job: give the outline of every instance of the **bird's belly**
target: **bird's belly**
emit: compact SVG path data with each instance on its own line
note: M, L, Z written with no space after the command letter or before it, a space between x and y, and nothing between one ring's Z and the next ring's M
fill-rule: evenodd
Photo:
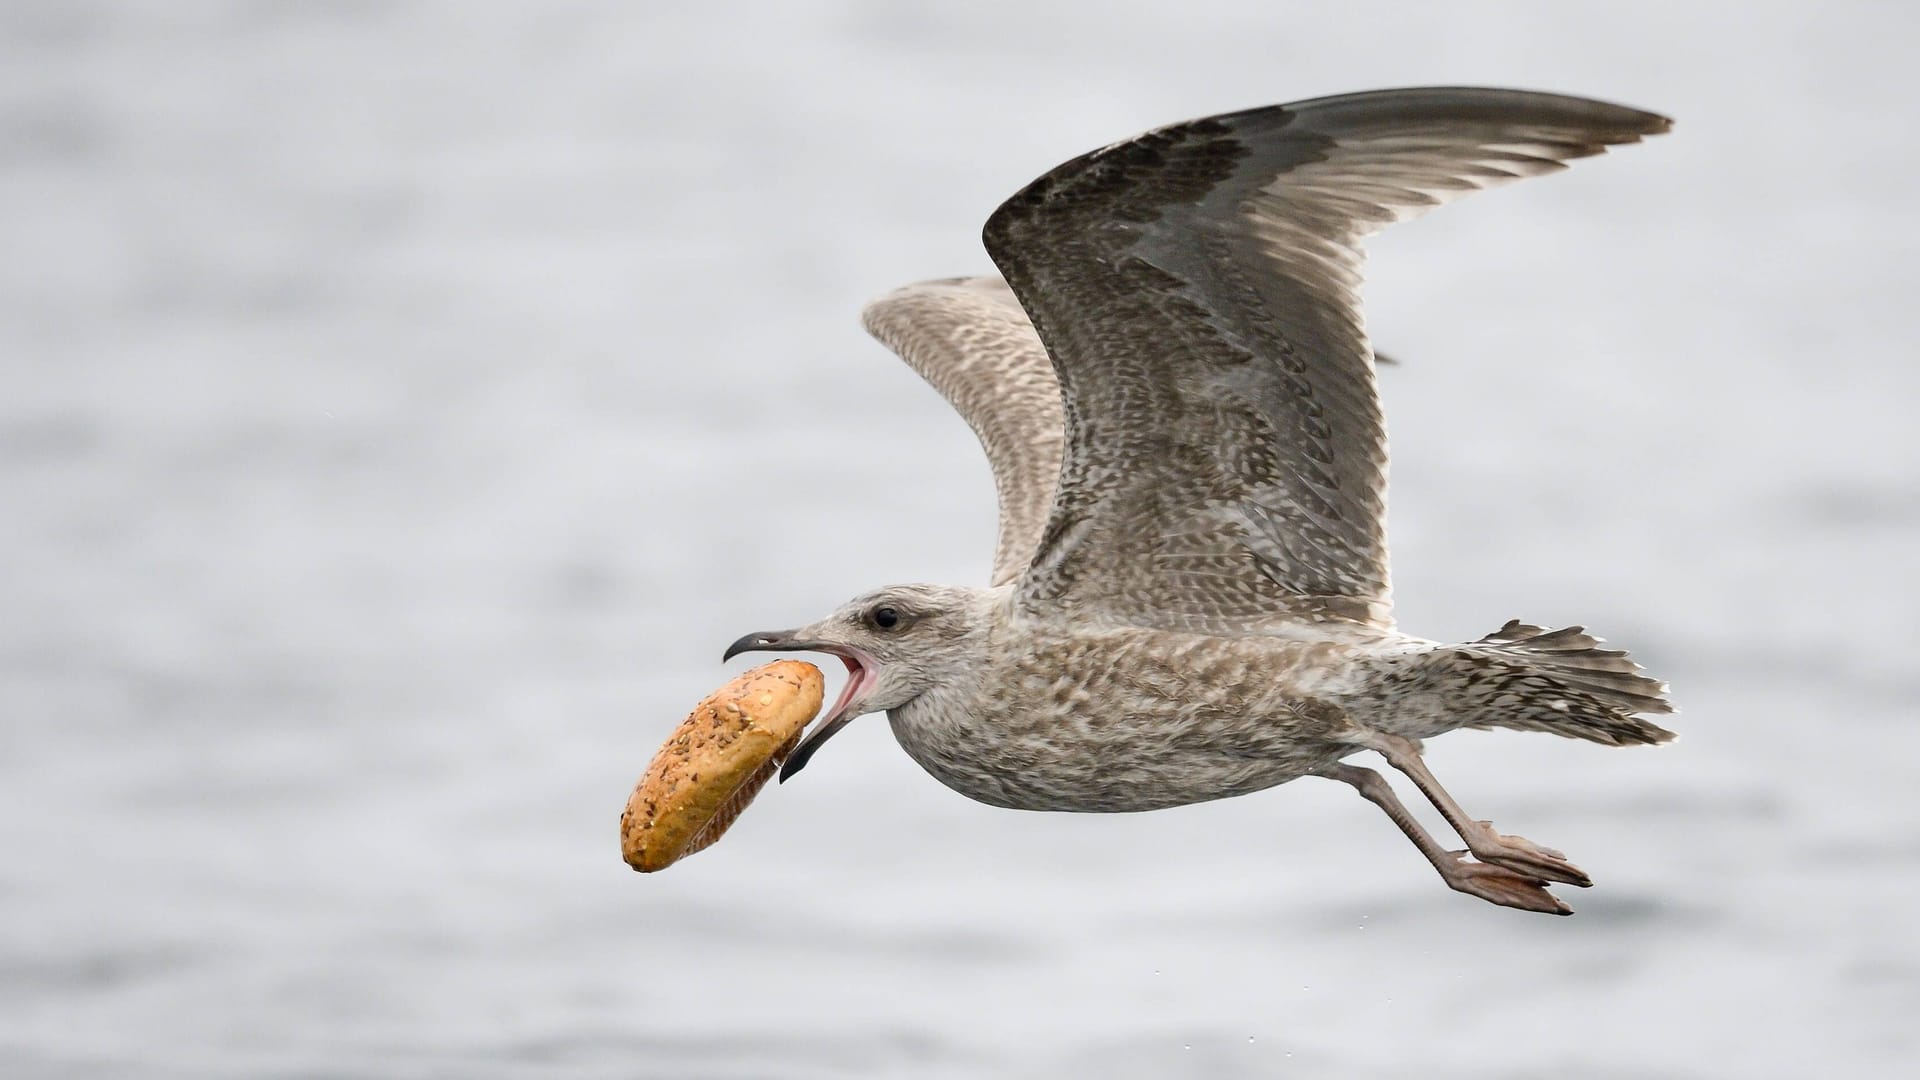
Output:
M1281 784L1332 763L1351 749L1322 739L1277 737L1271 722L1247 724L1265 729L1252 742L1193 723L1191 717L1150 715L1104 719L1096 725L1072 716L983 719L943 717L931 724L903 709L890 715L895 736L911 758L947 787L983 803L1017 809L1078 812L1132 812L1166 808L1240 795Z

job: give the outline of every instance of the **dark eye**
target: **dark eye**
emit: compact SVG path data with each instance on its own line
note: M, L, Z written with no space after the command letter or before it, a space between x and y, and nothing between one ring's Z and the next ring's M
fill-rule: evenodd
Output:
M883 606L872 610L871 617L873 624L882 629L892 629L900 623L900 614L895 608L888 606Z

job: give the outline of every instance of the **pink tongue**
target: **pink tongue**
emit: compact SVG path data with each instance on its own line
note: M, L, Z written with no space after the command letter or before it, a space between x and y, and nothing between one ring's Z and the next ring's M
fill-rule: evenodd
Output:
M842 656L842 660L847 669L848 675L847 680L835 704L825 718L830 721L838 717L850 701L859 687L863 676L863 670L860 664L852 658Z

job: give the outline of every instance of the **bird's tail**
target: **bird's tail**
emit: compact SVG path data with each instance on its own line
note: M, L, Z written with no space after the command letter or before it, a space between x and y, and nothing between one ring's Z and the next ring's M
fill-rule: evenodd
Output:
M1514 620L1482 639L1441 650L1472 670L1469 681L1474 702L1472 726L1539 731L1611 745L1654 744L1670 741L1676 734L1635 715L1672 713L1665 683L1642 674L1642 668L1623 651L1608 649L1578 626L1549 630Z

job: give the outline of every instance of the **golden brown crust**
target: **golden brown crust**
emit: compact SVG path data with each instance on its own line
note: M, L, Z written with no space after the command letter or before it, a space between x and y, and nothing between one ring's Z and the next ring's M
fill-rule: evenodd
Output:
M637 871L654 872L717 841L798 744L803 729L821 707L824 683L820 669L804 661L782 660L747 671L701 702L660 749L630 797L620 823L624 859Z

